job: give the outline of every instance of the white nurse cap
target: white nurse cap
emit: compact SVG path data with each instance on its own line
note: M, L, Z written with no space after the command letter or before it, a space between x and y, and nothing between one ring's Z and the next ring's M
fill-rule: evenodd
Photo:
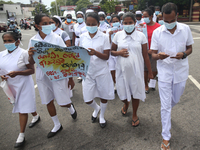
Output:
M120 11L118 14L118 15L123 14L124 14L124 11Z
M94 12L94 10L90 9L89 9L85 11L87 12L85 13Z
M135 14L141 14L143 13L139 10L135 12L137 13Z
M59 16L55 15L54 14L53 18L57 18L62 25L62 23L61 18Z
M98 15L102 15L101 14L105 15L106 14L102 11L98 12Z

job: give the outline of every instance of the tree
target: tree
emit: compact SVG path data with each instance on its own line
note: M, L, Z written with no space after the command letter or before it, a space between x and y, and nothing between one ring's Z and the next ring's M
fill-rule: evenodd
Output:
M87 6L93 4L88 0L78 0L76 4L77 6L76 11L80 11L84 8L87 8Z
M38 3L35 8L35 9L32 13L33 17L34 16L39 13L41 13L41 12L49 15L49 10L46 8L47 6L43 4L39 3Z
M11 1L11 0L7 2L3 1L5 0L0 0L0 4L13 4L15 3Z
M100 5L103 11L105 11L107 13L115 12L115 6L119 4L118 3L116 0L105 0L101 3L100 4Z

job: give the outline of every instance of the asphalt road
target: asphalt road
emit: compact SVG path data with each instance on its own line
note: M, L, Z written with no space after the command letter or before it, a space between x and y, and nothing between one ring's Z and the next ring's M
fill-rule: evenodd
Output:
M26 142L25 146L20 149L29 150L159 150L162 139L161 134L160 102L158 92L158 90L152 91L147 95L146 102L141 102L138 111L138 115L140 119L140 126L134 128L131 126L132 108L129 108L127 116L122 116L120 111L123 104L119 99L117 95L113 101L109 101L105 115L107 122L106 128L101 129L98 123L91 123L91 115L93 110L83 102L82 89L81 84L75 79L76 84L73 93L74 95L72 99L78 114L78 118L74 121L71 117L69 111L64 108L59 107L56 102L57 114L60 121L64 129L57 135L51 139L47 139L47 134L53 127L53 123L47 111L46 106L41 104L39 93L36 87L36 93L37 111L41 117L41 122L34 127L30 129L27 127L25 132ZM200 107L199 103L200 97L200 92L198 87L200 82L199 55L200 57L200 28L199 23L195 25L190 25L195 43L193 46L193 52L191 56L189 56L190 72L190 79L188 79L184 93L179 103L173 108L172 115L172 127L171 131L172 135L171 142L171 150L200 150ZM1 88L0 90L0 150L12 150L15 142L19 133L19 127L18 114L12 114L12 107L7 100L7 98ZM22 30L22 38L23 48L27 50L29 39L37 33L33 30ZM0 51L5 49L1 39L0 41ZM30 114L28 122L29 124L32 118ZM198 82L191 82L193 78ZM32 76L35 82L35 75ZM99 99L95 99L99 103ZM1 36L4 33L0 33Z

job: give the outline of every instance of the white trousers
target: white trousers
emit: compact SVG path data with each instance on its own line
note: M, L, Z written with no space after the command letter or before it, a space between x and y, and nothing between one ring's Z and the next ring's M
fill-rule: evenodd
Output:
M186 81L181 82L176 84L171 83L167 83L159 81L158 80L158 85L160 98L161 104L161 113L162 131L162 136L164 140L170 140L171 136L170 130L171 128L171 111L174 106L179 102L180 98L184 91L185 87Z

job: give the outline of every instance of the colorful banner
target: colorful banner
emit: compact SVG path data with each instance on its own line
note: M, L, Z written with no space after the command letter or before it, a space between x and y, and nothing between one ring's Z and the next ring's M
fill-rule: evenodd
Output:
M63 47L56 45L44 42L37 41L35 40L31 40L33 46L35 50L37 50L33 56L34 59L38 67L42 68L41 69L49 79L53 81L76 76L81 77L85 79L88 69L90 62L90 56L85 48L76 46L68 47Z

